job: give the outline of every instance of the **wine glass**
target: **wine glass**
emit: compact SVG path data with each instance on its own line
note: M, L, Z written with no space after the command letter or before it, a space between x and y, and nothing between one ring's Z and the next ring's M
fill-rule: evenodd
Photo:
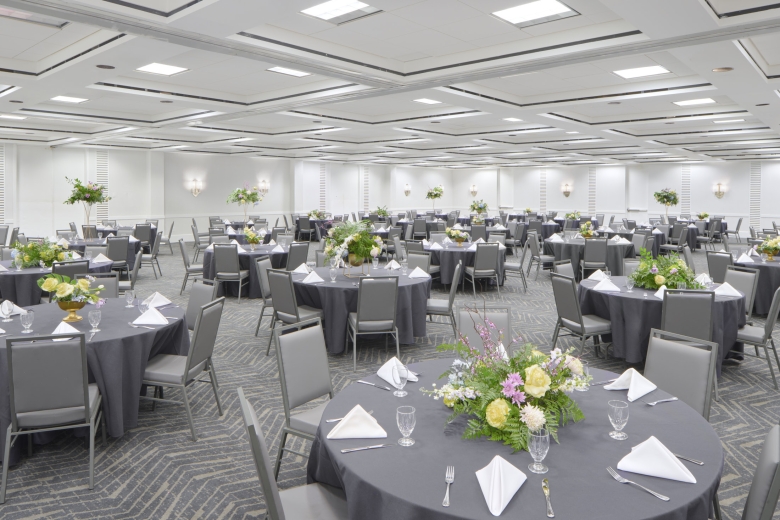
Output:
M17 271L22 270L23 260L21 253L18 253L14 259L14 264L16 265Z
M408 394L403 389L408 379L408 369L403 365L396 365L392 367L392 381L396 389L393 393L394 396L399 397L404 397Z
M628 291L629 293L633 292L633 288L635 284L635 282L633 278L629 277L626 280L627 293Z
M401 262L401 266L402 274L405 276L407 273L408 268L408 264L406 260L405 260Z
M677 289L681 289L683 290L687 289L687 284L684 282L678 282L677 285Z
M335 283L337 275L337 270L335 267L331 267L329 270L331 281L331 283Z
M91 332L98 332L100 329L97 328L101 320L101 310L91 310L88 314L89 321L92 326Z
M140 313L143 314L149 310L149 304L143 301L144 300L139 300L137 305Z
M611 271L609 269L605 269L604 272L605 275L607 280L611 280Z
M0 312L4 319L1 321L6 322L13 322L12 318L10 317L12 313L14 308L14 304L9 300L5 300L0 306Z
M377 257L373 257L372 260L373 268L376 269L378 268L379 260L379 258Z
M587 361L580 360L582 367L582 376L576 376L580 379L587 379L589 375L589 365ZM582 384L584 385L576 386L575 390L584 392L589 390L589 384Z
M39 264L41 271L46 271L46 266L44 261L42 260L38 262L40 263Z
M767 259L768 259L768 255L764 253L761 253L760 258L761 256L761 261L762 263L766 263Z
M528 445L529 451L535 463L529 464L528 468L532 473L543 474L548 472L548 468L541 463L544 459L549 449L550 441L550 436L548 431L544 428L541 428L537 431L533 432L529 432Z
M414 439L410 438L410 436L416 424L415 413L415 408L411 406L402 406L397 409L397 423L399 430L403 437L397 441L399 445L406 447L411 446L415 443Z
M133 290L127 290L125 293L125 297L127 305L124 307L128 308L132 308L134 307L133 303L135 298L135 295Z
M20 315L20 319L21 323L25 330L22 331L22 333L28 334L33 332L31 328L33 323L35 314L33 310L28 310Z
M86 250L85 253L84 258L89 261L93 260L92 259L92 251L90 250Z
M334 255L329 260L331 268L333 269L337 268L338 264L338 257Z
M609 410L608 416L614 430L609 433L610 437L617 440L623 440L627 439L627 434L622 431L628 421L629 413L628 403L623 401L614 400L608 402Z

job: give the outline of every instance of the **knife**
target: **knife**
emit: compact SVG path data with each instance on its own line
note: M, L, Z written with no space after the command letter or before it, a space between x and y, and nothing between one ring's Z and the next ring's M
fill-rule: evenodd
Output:
M373 383L361 380L358 380L357 383L373 386L387 391L391 392L393 391L389 388L385 386L377 385Z
M548 518L554 518L554 513L551 505L550 496L549 483L547 478L543 478L542 487L545 497L546 501L547 513L546 513Z
M367 450L374 449L376 449L393 446L393 444L381 444L379 445L367 446L363 447L347 449L342 449L341 452L342 454L348 453Z
M93 338L96 333L97 332L92 332L88 340L89 341L87 342L92 341Z
M610 379L612 380L608 380L599 382L591 383L590 386L592 386L605 385L613 382L617 380L618 379Z

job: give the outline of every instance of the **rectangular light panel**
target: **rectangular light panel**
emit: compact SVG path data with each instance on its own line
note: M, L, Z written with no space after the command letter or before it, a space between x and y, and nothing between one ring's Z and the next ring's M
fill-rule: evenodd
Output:
M579 13L571 9L562 3L556 0L537 0L537 1L524 4L503 10L499 11L493 12L494 15L520 28L528 26L579 15Z
M152 63L139 68L135 70L146 73L169 76L177 74L189 70L189 69L181 67L169 65L158 63Z
M421 98L419 99L415 99L414 101L419 103L428 104L439 104L442 102L426 98Z
M644 67L614 71L615 74L625 79L632 79L636 78L670 73L671 72L661 66L647 66L649 67Z
M331 0L301 11L304 14L318 18L338 25L344 23L373 14L381 12L381 10L370 6L368 4L355 0Z
M287 75L298 77L304 77L312 74L305 72L296 70L283 67L277 67L279 66L266 69L269 71Z
M707 104L712 104L716 102L710 98L700 98L702 99L697 99L681 101L673 102L675 105L682 106L691 106Z
M50 99L53 101L56 101L70 103L82 103L88 101L88 99L65 96L56 96Z

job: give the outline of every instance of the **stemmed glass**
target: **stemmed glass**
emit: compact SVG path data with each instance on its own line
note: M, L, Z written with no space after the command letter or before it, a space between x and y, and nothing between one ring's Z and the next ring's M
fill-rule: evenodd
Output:
M45 271L46 271L46 266L44 261L42 259L40 262L39 260L39 265L42 272Z
M406 447L411 446L416 442L410 436L416 424L415 412L415 408L411 406L402 406L397 409L397 423L399 430L403 437L397 441L399 445Z
M611 271L609 269L605 269L604 272L605 275L607 280L611 280Z
M403 365L396 365L392 367L392 381L396 389L393 393L394 396L399 397L404 397L408 394L403 389L408 379L408 369Z
M582 375L577 377L581 379L586 379L589 375L589 365L587 361L580 360L582 367ZM586 384L576 387L575 390L584 392L589 390L589 385Z
M541 428L537 431L529 433L528 444L529 453L530 453L535 463L529 464L528 468L532 473L543 474L548 472L548 467L541 463L544 459L549 449L550 441L550 436L548 431L544 428Z
M377 257L373 257L372 260L373 268L376 269L378 268L379 260L379 258Z
M684 282L678 282L677 285L677 289L679 289L683 290L687 289L687 284Z
M137 302L138 309L141 314L143 314L149 310L149 305L142 300L139 299L138 304Z
M635 284L634 280L632 278L628 277L626 280L627 293L628 292L633 292L633 288Z
M0 306L0 313L3 317L3 322L13 322L12 318L10 317L13 311L14 305L10 300L5 300Z
M124 307L128 308L132 308L134 307L133 303L135 298L135 295L133 290L127 290L125 293L125 297L127 305Z
M330 277L331 279L331 283L335 283L337 276L337 270L335 267L331 267L329 270Z
M90 332L97 332L101 330L97 328L101 320L101 310L91 310L88 314L88 318L91 325L92 325L92 329L90 329Z
M407 273L408 268L408 264L406 260L405 260L401 262L401 266L402 274L405 276Z
M18 253L14 259L14 264L16 265L17 271L18 271L22 270L23 260L21 253Z
M629 413L628 403L623 401L615 400L608 402L609 410L608 416L614 430L609 433L610 437L617 440L623 440L627 439L627 434L622 431L628 421Z
M31 328L34 320L34 311L30 310L24 312L20 315L20 319L21 323L25 330L22 331L22 333L28 334L33 332Z

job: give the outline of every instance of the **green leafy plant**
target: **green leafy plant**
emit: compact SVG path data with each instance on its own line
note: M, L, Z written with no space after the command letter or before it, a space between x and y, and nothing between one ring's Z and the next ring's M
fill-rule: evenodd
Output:
M709 216L710 215L706 212L699 212L701 213L697 213L697 218L700 220L704 220L708 218Z
M378 236L371 236L372 223L367 220L357 222L348 222L328 230L328 235L324 250L326 257L330 258L334 257L343 258L349 254L353 255L359 259L367 258L371 256L378 256L382 248L382 239Z
M244 222L248 222L248 216L247 216L249 205L251 204L255 206L264 199L263 198L260 193L258 187L256 186L250 188L248 183L245 183L244 188L237 188L228 196L227 201L228 204L235 203L242 207L244 212Z
M488 204L481 199L477 201L476 200L471 203L470 207L470 211L478 213L487 213L488 209Z
M376 214L381 217L386 218L390 216L386 206L378 206L375 211Z
M470 234L463 230L454 229L454 228L449 227L445 229L445 230L445 235L451 239L451 240L460 241L458 242L468 240Z
M64 261L69 258L70 254L66 251L64 247L51 243L48 239L44 239L43 243L31 242L23 246L20 242L15 242L12 246L12 255L15 264L23 268L38 267L43 263L46 267L51 267L54 262L59 261Z
M668 188L665 188L660 191L653 193L654 197L657 202L664 205L666 210L666 214L668 215L668 210L669 206L675 206L679 203L679 199L678 195L675 191Z
M660 256L654 259L649 251L643 248L640 251L641 258L639 268L630 276L634 281L636 286L648 289L658 289L663 285L671 289L678 288L682 282L688 289L699 289L705 287L694 280L696 276L683 260L673 253L667 256Z
M83 205L85 213L85 223L89 226L92 205L107 202L112 199L107 195L107 191L104 186L90 182L84 185L80 179L71 179L66 176L66 181L70 183L73 187L70 197L64 201L65 204L72 205L78 203Z
M581 215L579 211L575 210L575 211L567 213L566 212L565 218L569 220L575 220L580 219Z
M433 200L439 199L439 198L443 197L444 189L443 191L443 186L440 185L433 188L428 189L426 196L426 199Z
M775 256L780 254L780 237L776 238L766 239L759 245L755 248L760 252L769 255Z
M243 232L246 242L250 244L259 244L263 238L259 235L253 230L248 227L243 228Z
M308 213L308 217L311 219L318 220L325 220L327 216L325 212L317 209L313 209Z

